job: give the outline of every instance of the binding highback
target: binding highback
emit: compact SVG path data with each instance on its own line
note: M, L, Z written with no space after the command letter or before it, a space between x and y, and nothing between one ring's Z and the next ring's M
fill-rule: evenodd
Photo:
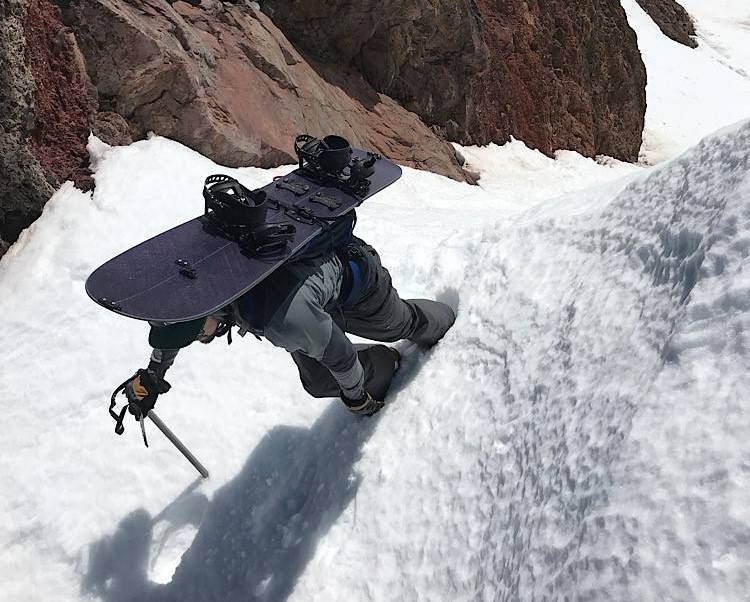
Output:
M271 255L285 250L288 242L294 239L296 229L294 225L287 223L275 224L265 223L268 207L266 192L260 190L250 191L235 179L223 174L216 174L206 178L203 191L205 203L204 210L204 228L238 243L245 252L254 255Z

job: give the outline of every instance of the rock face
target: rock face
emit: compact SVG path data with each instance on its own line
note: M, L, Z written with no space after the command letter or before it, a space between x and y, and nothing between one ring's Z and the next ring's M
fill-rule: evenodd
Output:
M695 38L696 33L692 19L685 9L674 0L637 0L637 2L646 13L648 13L664 34L673 40L692 48L698 47Z
M354 145L378 150L399 162L469 181L445 137L465 143L506 142L512 135L549 154L560 147L632 160L637 158L645 110L645 70L619 0L327 0L263 0L263 13L256 2L207 0L0 0L0 163L0 254L37 215L59 182L69 178L86 185L85 143L89 130L112 144L127 144L151 131L177 140L228 166L269 166L294 161L292 142L295 133L343 133Z
M618 0L445 0L333 0L323 3L316 0L264 0L263 8L299 48L327 64L356 69L378 90L390 94L450 138L468 144L504 143L512 135L549 154L560 148L576 150L588 156L604 154L627 160L637 159L645 113L645 69L638 50L636 37Z
M80 186L86 186L89 180L85 168L87 161L85 146L95 106L86 84L80 61L76 57L74 40L61 24L56 8L47 0L11 1L2 2L3 25L0 37L0 174L0 256L22 231L39 216L44 205L61 181L72 179Z
M43 207L53 190L52 184L48 182L43 169L35 157L30 144L30 137L35 124L34 113L34 100L35 86L31 72L25 61L26 48L24 30L26 7L24 3L16 0L4 0L0 5L2 24L0 31L0 217L0 256L4 253L9 244L13 242L24 227L39 216Z
M111 144L126 144L150 131L179 140L223 164L269 166L293 161L292 142L294 134L304 131L318 135L341 131L356 145L375 149L407 165L428 169L461 180L471 179L459 166L452 147L389 96L376 92L358 71L308 64L262 11L247 2L136 0L125 2L109 0L0 0L0 174L0 255L38 215L60 181L72 179L84 187L89 185L85 145L89 130Z
M512 135L548 154L557 149L572 149L588 156L603 154L630 161L637 160L645 114L645 95L646 73L638 48L635 34L629 26L619 0L555 0L547 2L516 0L477 0L485 23L484 38L490 50L490 69L475 80L472 94L475 110L466 132L468 141L481 144L491 141L502 142Z
M333 0L326 2L315 0L264 0L262 7L295 46L324 64L357 69L376 90L399 100L408 109L418 114L427 124L447 127L452 134L466 124L470 101L467 95L472 79L487 67L487 53L482 38L482 23L475 0Z
M299 54L267 16L249 4L234 4L205 0L197 7L181 1L170 5L162 0L136 0L126 3L113 0L82 0L70 2L63 13L65 22L74 30L91 79L98 93L100 109L117 113L127 120L137 138L150 130L177 140L228 166L255 165L265 167L294 161L292 141L295 134L305 130L315 135L343 132L353 144L373 148L409 165L427 168L457 179L466 179L450 146L429 130L418 118L387 97L374 91L357 72L314 70Z
M87 83L83 65L76 52L75 41L72 35L61 23L57 8L48 0L30 0L27 5L27 13L24 25L24 35L26 42L26 61L35 84L34 103L35 124L31 134L31 146L34 154L47 174L60 182L70 178L80 185L89 178L85 169L88 161L85 145L90 131L96 108L96 104Z

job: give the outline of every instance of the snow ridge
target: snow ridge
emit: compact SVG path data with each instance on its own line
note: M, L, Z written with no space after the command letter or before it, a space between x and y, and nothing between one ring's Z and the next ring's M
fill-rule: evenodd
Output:
M739 202L737 187L747 177L750 122L728 136L708 139L679 159L628 187L594 220L549 220L511 231L485 231L485 242L473 252L484 269L471 274L460 290L475 292L450 340L456 366L444 378L454 391L472 391L466 398L454 394L436 413L447 413L458 404L469 404L477 419L460 423L440 446L441 461L465 467L477 458L467 480L478 484L468 517L456 523L449 539L455 543L471 530L472 518L482 525L474 540L466 543L464 571L475 578L453 588L453 599L510 600L519 599L647 599L682 582L679 570L670 581L666 557L679 553L683 540L661 540L663 563L650 567L637 542L647 540L652 517L645 510L639 521L607 511L611 495L619 486L612 473L629 438L633 419L644 399L663 395L653 386L665 362L671 360L671 342L676 328L683 320L692 289L705 275L702 262L714 243L730 197ZM660 575L663 586L645 581L636 596L632 587L642 571ZM448 554L442 558L448 573L455 569L455 558ZM674 599L691 599L689 589L681 591ZM451 582L442 582L439 589L450 588ZM456 473L446 480L467 478ZM648 489L637 492L649 500Z

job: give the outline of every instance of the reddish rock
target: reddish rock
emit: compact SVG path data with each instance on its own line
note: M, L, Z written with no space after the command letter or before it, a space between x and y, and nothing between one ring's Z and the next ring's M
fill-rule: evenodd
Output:
M472 93L473 112L464 141L478 144L507 141L511 135L548 154L557 149L572 149L588 156L603 154L631 161L637 160L645 114L645 94L646 72L638 48L635 34L629 26L619 0L585 0L541 2L537 0L476 0L484 20L484 38L490 50L490 68L475 80Z
M636 0L643 10L648 13L664 34L673 40L692 48L697 48L697 43L694 38L696 34L692 19L685 9L674 0Z
M376 89L393 96L448 138L469 144L504 143L512 135L550 155L555 149L574 149L586 155L607 154L626 160L637 160L645 112L645 71L634 35L618 0L475 0L333 0L323 3L316 0L264 0L262 7L298 47L330 66L357 68Z
M4 0L0 5L0 17L2 24L0 31L0 257L17 238L21 231L40 215L44 205L54 190L33 152L29 141L34 124L34 82L26 61L26 46L24 34L24 24L26 16L26 4L20 0Z
M34 101L34 127L31 133L31 145L34 154L49 177L61 182L71 178L79 185L88 181L86 144L95 108L95 102L87 89L84 77L75 54L75 43L72 35L61 23L57 8L48 0L29 0L24 25L24 34L26 42L26 61L35 84Z
M253 165L265 167L293 161L293 135L305 130L315 135L339 132L356 144L376 149L403 163L435 171L457 179L466 179L450 146L428 129L418 118L387 96L374 91L357 71L331 70L322 65L313 70L266 15L245 3L232 4L205 0L197 6L178 1L171 5L160 0L136 0L125 3L112 0L82 0L72 3L65 12L65 21L74 29L92 81L99 93L100 109L122 114L139 137L150 131L178 140L223 164L232 166Z

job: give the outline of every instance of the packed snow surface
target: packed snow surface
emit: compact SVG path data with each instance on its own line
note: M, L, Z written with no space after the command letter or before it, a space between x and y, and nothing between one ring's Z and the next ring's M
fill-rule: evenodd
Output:
M158 413L212 472L204 481L150 423L148 450L133 420L119 438L107 413L111 390L148 361L147 326L103 310L86 297L83 283L92 270L117 253L202 211L202 180L211 173L230 173L252 188L287 170L226 169L174 142L158 137L116 149L90 140L97 189L91 196L66 183L0 262L0 305L5 343L0 350L0 471L0 601L205 601L494 600L745 601L750 590L750 415L748 408L750 300L750 120L727 126L670 161L665 161L735 115L699 99L703 81L724 85L705 69L701 78L673 78L672 97L649 90L651 120L643 157L661 165L644 169L604 158L595 162L564 151L551 160L517 142L462 151L483 176L478 188L407 168L401 180L360 207L357 233L377 247L402 296L437 296L458 305L458 320L445 339L429 352L401 343L404 361L384 411L372 419L356 419L335 400L315 400L304 394L287 353L250 337L188 348L167 375L174 388L157 403ZM650 73L677 55L648 53L647 43L671 48L626 0ZM736 68L732 85L744 95Z

